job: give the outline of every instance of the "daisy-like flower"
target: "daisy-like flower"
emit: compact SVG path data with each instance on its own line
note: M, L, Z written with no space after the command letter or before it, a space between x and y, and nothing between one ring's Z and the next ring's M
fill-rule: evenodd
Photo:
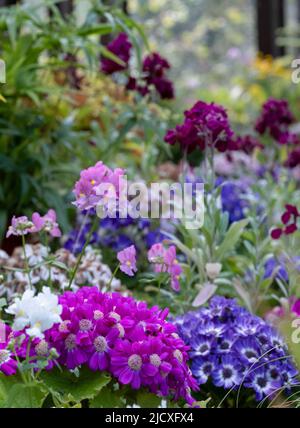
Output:
M252 371L248 377L247 381L245 382L245 386L252 388L255 392L256 396L256 400L259 401L263 399L264 397L268 396L272 397L272 393L274 393L281 387L281 383L273 380L269 377L267 372L263 369L257 369Z
M118 379L122 384L130 384L133 389L139 389L141 385L141 378L143 374L153 376L156 372L155 366L147 364L147 365L144 364L142 350L142 344L136 343L132 344L128 341L118 341L113 351L111 356L111 360L112 372Z
M293 365L292 359L287 353L287 347L278 331L268 324L262 319L249 313L246 309L241 307L232 299L215 296L211 299L208 307L202 307L194 312L190 312L178 318L176 323L181 337L190 348L190 354L192 358L192 372L200 385L211 379L214 385L228 389L239 386L252 389L257 399L261 399L261 394L268 395L275 382L279 382L278 388L287 389L294 383L297 371ZM214 365L210 364L214 360ZM258 376L254 378L256 372Z
M118 328L111 328L107 335L102 335L95 332L93 338L93 349L94 351L89 360L89 366L93 371L100 370L106 370L109 366L109 354L111 350L112 345L120 335Z
M36 233L37 232L42 231L42 230L48 233L52 236L55 237L59 237L61 236L61 232L58 225L57 221L57 218L55 210L51 209L43 216L36 212L32 214L32 221L34 225Z
M226 389L230 389L231 388L239 385L241 380L241 374L239 364L237 360L226 354L222 359L221 363L214 372L213 375L214 382L216 386L223 387Z
M0 345L0 372L7 376L10 376L15 374L17 370L17 362L16 360L11 357L13 357L12 352L7 349L1 344Z
M130 245L132 246L128 247L121 251L117 253L117 257L120 263L120 270L130 276L135 276L133 275L137 272L136 261L136 250L134 245Z
M22 216L18 217L13 216L11 223L11 224L8 229L6 236L7 238L12 235L18 236L27 235L27 234L35 232L35 228L33 222L29 220L26 216Z
M193 359L192 367L192 371L197 380L200 385L206 383L214 370L217 368L217 361L214 357L208 360L201 357L197 357Z

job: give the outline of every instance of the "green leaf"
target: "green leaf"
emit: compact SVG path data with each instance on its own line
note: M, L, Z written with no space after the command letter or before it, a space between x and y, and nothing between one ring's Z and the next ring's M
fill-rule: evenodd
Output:
M50 372L45 372L41 374L41 378L51 392L55 395L57 394L68 397L70 401L74 401L79 402L85 399L92 399L110 382L111 378L106 372L101 373L97 372L93 372L87 368L82 368L78 377L69 371L65 370L62 372L57 369L55 369Z
M29 384L19 383L14 385L13 385L9 392L6 403L6 407L11 408L40 408L43 402L46 397L47 393L45 389L44 390L41 384L35 383Z
M101 392L95 398L91 400L89 407L92 408L121 408L125 407L126 403L126 399L122 395L121 391L113 391L107 387L106 387L101 390Z
M156 394L149 393L145 391L139 391L137 394L136 399L136 403L142 408L157 408L161 403L161 398L155 395Z
M215 258L219 261L221 261L225 255L233 249L238 241L245 228L249 222L248 218L243 220L239 221L232 224L227 232L223 241L219 247L217 249L215 254Z

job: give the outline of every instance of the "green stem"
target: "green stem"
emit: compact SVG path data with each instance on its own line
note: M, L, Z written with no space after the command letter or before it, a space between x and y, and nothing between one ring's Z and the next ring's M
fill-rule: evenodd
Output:
M29 286L31 290L33 288L32 286L30 274L29 264L26 252L26 246L25 237L26 236L22 235L22 242L23 252L24 256L25 268L28 278L29 282Z
M109 282L107 286L109 290L111 287L112 282L116 275L120 267L120 263L119 263L116 268L111 277Z
M90 242L92 236L98 226L98 218L96 217L92 226L87 237L84 245L81 252L78 257L76 264L71 276L69 284L67 289L71 289L72 284L77 272L81 262L83 256L87 247Z

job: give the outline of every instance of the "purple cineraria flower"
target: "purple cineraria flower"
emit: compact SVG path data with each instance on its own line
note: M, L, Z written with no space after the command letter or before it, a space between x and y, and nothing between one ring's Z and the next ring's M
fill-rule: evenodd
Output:
M182 272L182 269L176 257L176 247L173 245L167 248L161 243L157 243L152 246L148 252L148 258L149 262L154 264L154 271L157 273L166 272L170 275L170 279L171 287L174 291L179 292L180 290L180 284L179 280Z
M56 220L57 218L55 210L51 209L43 216L36 212L32 214L32 221L37 232L44 231L48 233L50 233L51 236L55 237L59 237L61 236L61 232L59 228L58 224Z
M22 216L18 217L13 216L11 223L11 224L8 229L6 236L7 238L12 235L19 236L20 236L35 232L35 228L33 222L29 220L26 216Z
M130 245L132 246L128 247L121 251L117 253L117 257L120 263L120 270L130 276L135 276L133 275L137 272L136 261L136 250L134 245Z
M239 386L241 379L241 373L239 361L230 355L226 355L221 358L221 362L212 374L215 385L221 387L228 389Z
M256 399L257 401L261 401L265 397L272 397L276 391L280 388L281 384L280 380L276 381L270 379L267 372L262 367L250 372L248 379L245 383L245 386L251 388L255 391Z
M279 332L262 319L249 313L246 309L241 307L232 299L228 299L224 297L216 296L211 299L208 307L202 307L196 311L187 313L175 320L179 334L190 348L190 355L192 359L192 373L196 378L199 385L211 380L215 386L227 389L242 387L252 390L258 400L275 392L278 387L284 390L288 390L295 380L298 373L293 364L292 358L287 354L287 347Z
M205 384L208 380L214 370L216 369L217 365L217 361L214 357L208 360L204 358L200 357L195 357L194 359L193 357L192 367L192 371L195 377L196 377L199 384Z

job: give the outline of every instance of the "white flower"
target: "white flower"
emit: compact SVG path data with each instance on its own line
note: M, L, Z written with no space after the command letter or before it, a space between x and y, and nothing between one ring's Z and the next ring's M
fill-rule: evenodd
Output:
M218 263L207 263L205 267L208 278L212 280L216 279L219 275L222 269L222 264Z
M33 291L27 290L23 295L21 299L17 298L13 304L5 311L8 313L16 316L13 325L13 329L19 331L27 327L26 332L29 336L42 339L44 336L43 332L51 328L56 323L60 323L61 321L62 306L58 304L58 298L56 295L52 294L50 288L44 286L42 292L35 297Z

